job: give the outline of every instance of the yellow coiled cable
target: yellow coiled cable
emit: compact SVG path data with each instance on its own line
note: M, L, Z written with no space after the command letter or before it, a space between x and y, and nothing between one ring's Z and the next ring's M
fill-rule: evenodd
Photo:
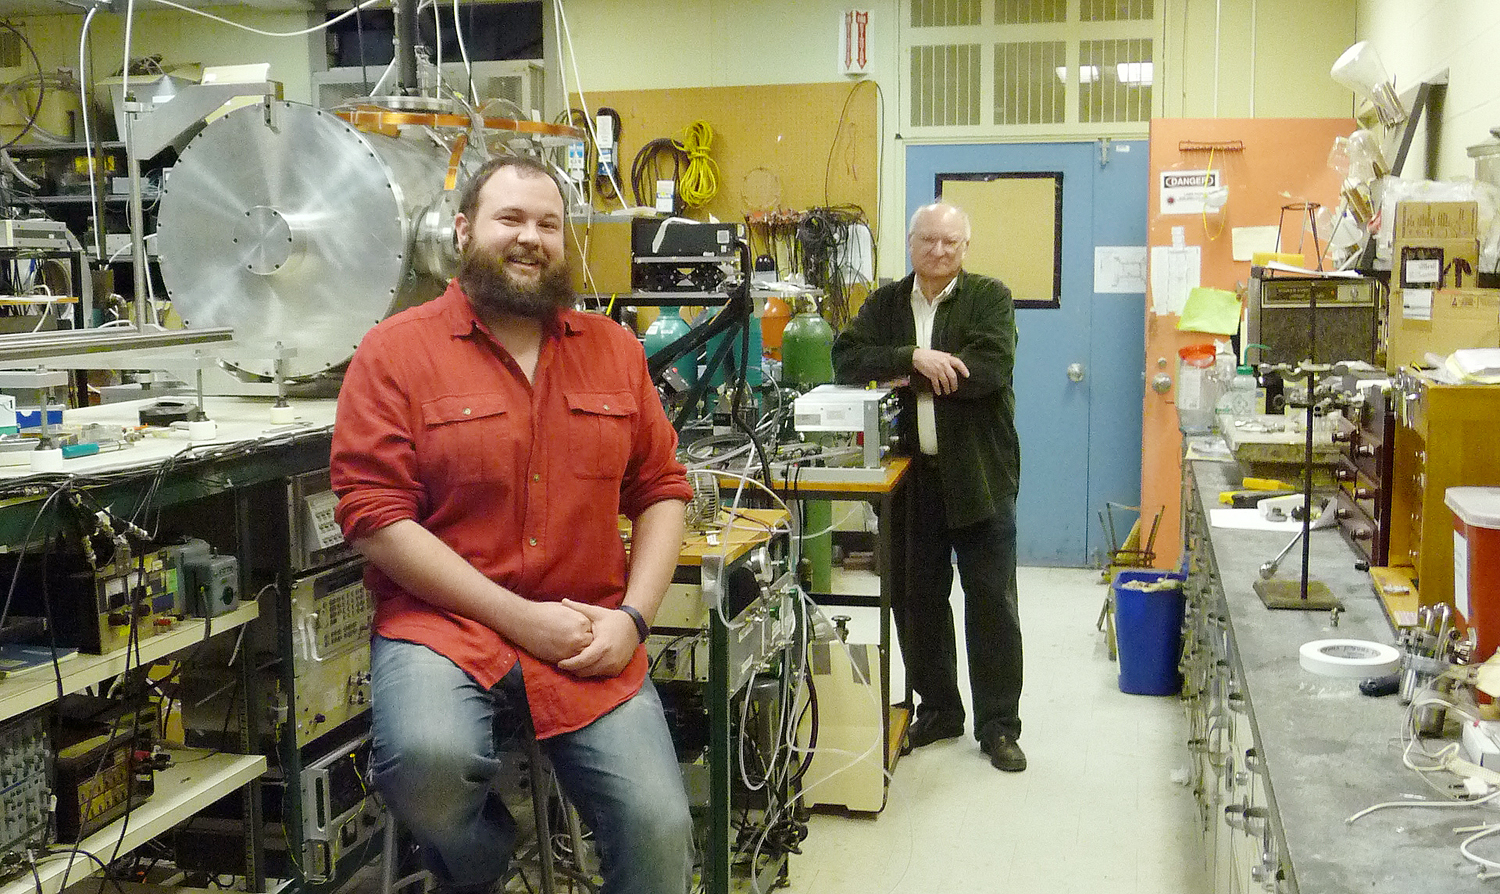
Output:
M700 207L711 201L718 192L718 168L716 162L709 155L713 132L708 122L699 119L688 126L680 145L688 157L688 164L679 181L679 193L685 204L691 207Z

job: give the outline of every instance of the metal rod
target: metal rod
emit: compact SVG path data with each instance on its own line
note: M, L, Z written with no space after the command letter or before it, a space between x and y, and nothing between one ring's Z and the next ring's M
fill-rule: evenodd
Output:
M30 361L61 356L210 343L232 341L234 332L229 326L198 329L168 330L146 333L133 330L111 330L91 329L32 334L0 335L0 364L11 364L17 361Z
M418 78L415 48L418 40L417 7L415 0L397 0L395 7L396 26L395 31L395 58L399 73L400 94L415 96L418 92Z
M129 225L132 255L135 319L136 328L144 330L147 322L149 309L146 278L147 274L144 241L144 221L141 189L140 166L135 147L134 126L139 106L131 94L123 97L125 133L124 137L129 188ZM109 259L101 254L100 263L107 263Z

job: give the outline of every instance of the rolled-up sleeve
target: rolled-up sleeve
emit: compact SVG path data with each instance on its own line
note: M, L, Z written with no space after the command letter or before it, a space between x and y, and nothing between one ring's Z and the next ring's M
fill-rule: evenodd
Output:
M402 382L396 354L388 344L388 330L379 327L366 335L350 362L339 395L332 441L331 464L332 488L339 498L336 515L346 540L355 541L393 523L420 517L423 489L419 483L413 437L414 416L407 390Z

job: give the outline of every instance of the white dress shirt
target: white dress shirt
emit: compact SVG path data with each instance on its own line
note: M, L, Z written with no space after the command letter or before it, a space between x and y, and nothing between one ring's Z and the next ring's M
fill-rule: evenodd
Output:
M916 333L916 347L931 350L932 332L937 306L951 294L957 281L955 276L933 300L929 302L914 278L911 299L911 305L914 316ZM919 449L925 455L936 455L938 451L937 432L935 423L934 396L930 389L919 389L917 393L916 416Z

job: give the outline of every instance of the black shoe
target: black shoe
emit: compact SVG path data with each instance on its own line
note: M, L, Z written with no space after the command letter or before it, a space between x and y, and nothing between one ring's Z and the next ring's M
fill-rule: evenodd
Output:
M964 733L963 719L946 713L930 712L921 714L908 727L906 735L906 744L903 750L903 754L915 749L941 740L959 737Z
M1019 772L1025 770L1027 765L1026 757L1014 737L999 733L986 736L981 739L981 750L990 757L992 765L1001 771L1010 772Z

